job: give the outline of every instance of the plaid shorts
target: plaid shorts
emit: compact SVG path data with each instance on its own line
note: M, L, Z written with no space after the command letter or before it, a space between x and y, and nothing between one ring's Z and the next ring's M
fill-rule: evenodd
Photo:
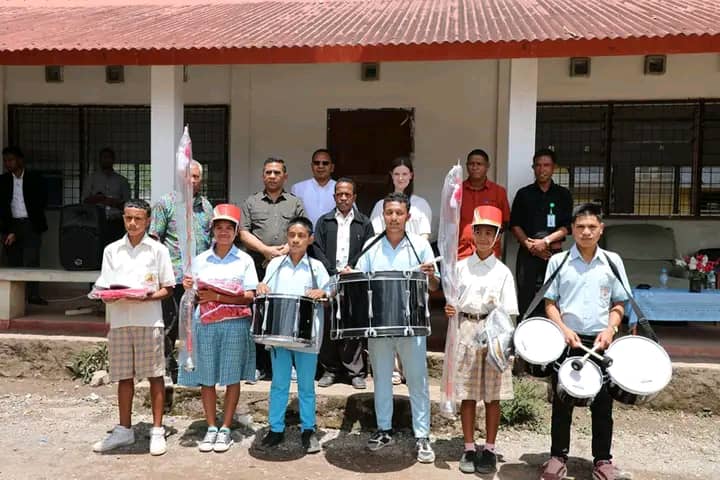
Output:
M115 382L126 379L139 379L165 376L164 341L164 329L160 327L144 327L132 326L130 327L111 328L108 333L108 341L110 372L111 381Z
M485 320L473 320L461 318L455 360L455 394L457 400L471 400L489 402L500 400L509 400L513 398L512 375L510 367L501 373L491 362L486 360L487 348L476 344L475 335L484 329Z

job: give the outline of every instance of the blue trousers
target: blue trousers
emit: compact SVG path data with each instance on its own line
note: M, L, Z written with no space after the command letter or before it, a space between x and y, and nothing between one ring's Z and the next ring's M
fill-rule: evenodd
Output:
M291 369L294 361L297 374L298 398L301 426L303 430L315 430L316 424L315 410L316 406L315 387L314 383L318 358L318 353L299 352L281 347L273 347L270 353L273 374L270 392L269 407L269 423L271 432L285 432L285 417L287 408L291 378Z
M393 403L393 394L392 375L394 367L394 355L396 351L401 360L409 391L411 407L413 430L416 438L428 437L430 430L430 404L426 352L426 337L398 337L372 338L368 339L369 355L373 367L374 387L374 404L378 430L388 430L392 429Z

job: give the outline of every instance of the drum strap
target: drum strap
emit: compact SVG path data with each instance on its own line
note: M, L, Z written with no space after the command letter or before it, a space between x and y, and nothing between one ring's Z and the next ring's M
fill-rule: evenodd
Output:
M384 230L383 232L373 239L373 241L368 244L360 253L357 257L356 264L362 256L367 252L376 244L383 239L386 235L386 231ZM356 265L352 265L353 269Z
M415 257L418 262L419 266L423 263L420 258L414 246L406 232L404 237L407 241Z
M641 335L654 341L659 344L658 338L636 301L634 299L632 294L622 280L617 267L605 252L603 252L604 256L616 278L622 286L628 296L631 305L638 319L637 323L637 327L640 331Z
M318 288L317 280L312 266L311 258L307 255L308 264L310 272L313 290ZM273 272L268 279L267 283L269 286L271 280L280 269L285 261L286 261L290 258L289 255L285 255L285 256L281 261L277 268ZM275 290L277 290L277 286L276 288Z
M534 310L542 299L552 283L555 279L559 272L566 262L570 254L570 251L567 252L560 264L553 272L548 279L538 291L527 309L524 313L522 320L525 320Z

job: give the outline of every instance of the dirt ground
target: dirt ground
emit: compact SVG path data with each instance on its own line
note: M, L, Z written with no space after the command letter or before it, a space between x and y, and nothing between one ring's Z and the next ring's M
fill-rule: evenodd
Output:
M153 478L218 479L233 478L332 479L377 478L408 479L421 478L429 480L466 477L458 469L458 459L462 449L459 422L450 428L438 428L442 433L433 438L437 457L433 466L415 463L411 434L406 430L398 435L396 444L373 454L364 449L369 433L356 427L343 430L325 428L321 429L323 452L305 457L299 448L299 434L296 426L289 427L285 441L277 451L266 452L257 447L255 439L262 437L267 428L261 409L254 409L255 423L238 427L233 433L236 443L226 454L199 453L194 444L204 433L205 425L199 410L165 417L168 433L168 454L155 458L148 454L149 412L137 398L134 422L137 441L135 445L104 455L94 454L90 448L116 421L116 399L114 386L92 388L70 380L50 380L30 375L24 378L0 377L0 478L5 480L48 479L128 479ZM636 408L617 408L615 416L614 454L619 465L633 473L636 480L720 480L720 416L708 412L701 415ZM549 426L538 432L521 429L501 429L498 447L502 457L498 473L484 479L516 480L537 478L539 465L548 458ZM570 474L577 480L590 480L590 425L588 409L577 409L574 428ZM325 424L320 410L319 425Z

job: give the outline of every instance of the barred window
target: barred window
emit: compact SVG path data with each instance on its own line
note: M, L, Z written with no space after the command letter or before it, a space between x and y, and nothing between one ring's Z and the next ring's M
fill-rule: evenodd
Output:
M536 148L552 148L557 155L556 181L571 190L576 204L590 201L601 204L610 215L671 217L675 216L720 215L720 101L692 101L572 103L566 104L551 103L538 105Z
M113 149L116 157L115 170L129 180L132 196L149 200L151 196L150 136L150 106L86 106L8 105L10 143L17 145L25 152L30 168L42 171L48 185L50 207L81 203L82 186L96 168L100 150L107 147ZM193 156L202 164L206 173L202 192L214 203L226 201L228 184L228 106L185 106L185 122L189 123L193 142Z

